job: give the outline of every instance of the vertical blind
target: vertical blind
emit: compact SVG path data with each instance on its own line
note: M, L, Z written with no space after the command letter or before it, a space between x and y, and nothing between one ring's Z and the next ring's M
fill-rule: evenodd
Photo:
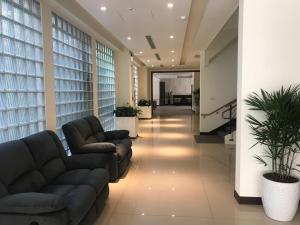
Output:
M114 111L115 107L115 70L114 55L113 50L98 42L97 41L96 52L97 71L98 93L99 113L99 117L103 127L106 130L113 130L115 127Z
M43 57L42 37L41 16L40 5L38 1L34 0L1 0L0 3L0 142L5 142L11 140L18 139L45 129L44 90L44 80Z
M92 76L92 56L91 37L60 17L55 14L52 15L53 35L53 47L54 69L55 82L56 104L57 133L67 150L67 145L61 128L62 125L72 120L78 119L93 114L93 99Z
M138 106L138 67L135 65L133 65L133 76L134 92L134 102L135 106Z

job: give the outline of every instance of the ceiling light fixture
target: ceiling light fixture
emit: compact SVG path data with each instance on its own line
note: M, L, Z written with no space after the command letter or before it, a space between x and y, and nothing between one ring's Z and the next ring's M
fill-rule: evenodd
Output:
M174 39L174 36L172 35L170 35L170 39Z
M186 18L186 16L181 16L180 18L181 20L185 20Z
M150 61L148 58L147 62L151 62Z
M174 7L174 4L170 2L170 3L167 4L167 7L171 9L172 8Z
M153 67L154 67L154 65L150 66Z
M169 51L173 54L176 52L173 50Z
M172 59L172 63L173 62L176 60Z
M102 11L106 11L108 9L104 6L101 6L100 9Z
M143 52L141 51L138 53L143 54Z
M129 37L127 37L127 40L131 40L132 39L129 35Z

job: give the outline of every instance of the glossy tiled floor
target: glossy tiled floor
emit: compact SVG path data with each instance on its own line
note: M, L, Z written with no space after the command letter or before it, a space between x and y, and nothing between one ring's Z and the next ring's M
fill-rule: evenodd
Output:
M110 195L105 209L96 224L101 225L247 225L282 224L267 218L264 214L261 206L249 206L237 204L233 196L234 176L234 147L220 144L196 144L192 135L197 132L198 118L184 110L177 108L169 113L163 111L161 115L151 120L140 121L139 138L134 141L134 154L130 171L118 183L110 184ZM286 224L300 224L300 215L298 214L294 222Z

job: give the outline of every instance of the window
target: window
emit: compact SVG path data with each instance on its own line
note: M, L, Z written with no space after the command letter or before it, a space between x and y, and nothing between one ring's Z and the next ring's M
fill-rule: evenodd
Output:
M0 3L0 142L4 142L21 138L45 129L44 89L44 80L43 57L42 38L41 15L40 6L39 2L35 0L26 0L22 1L14 0L1 0Z
M96 53L97 67L98 89L99 116L100 120L105 131L106 130L113 130L115 127L114 111L115 107L115 74L114 55L113 50L105 46L98 42L97 43Z
M135 65L133 65L133 76L134 92L134 102L135 106L138 106L138 67Z
M52 15L53 33L54 75L55 79L56 105L57 132L64 145L65 149L68 149L64 137L61 127L64 124L72 120L78 119L93 114L93 100L92 77L92 60L91 37L66 21L55 14Z

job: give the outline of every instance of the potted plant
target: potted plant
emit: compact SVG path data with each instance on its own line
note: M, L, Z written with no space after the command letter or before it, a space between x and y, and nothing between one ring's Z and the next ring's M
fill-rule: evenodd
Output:
M151 100L147 100L143 99L139 101L138 104L140 111L139 118L142 119L151 119L152 117L152 102Z
M193 91L194 101L194 105L196 113L197 112L199 112L200 95L200 90L198 87L197 89Z
M140 110L136 107L129 106L128 102L126 106L117 107L114 112L116 117L116 125L117 129L126 130L130 131L129 132L129 136L133 138L136 138L138 134L137 132L138 130L138 116L140 112Z
M247 98L246 103L250 108L250 110L260 111L264 114L264 118L260 119L256 118L252 115L247 115L247 120L250 125L251 133L254 137L256 142L254 146L259 145L263 146L261 154L255 155L256 159L265 166L269 166L270 171L264 173L262 177L262 200L265 213L272 219L280 221L289 221L293 219L297 211L299 203L299 181L294 172L299 172L299 165L296 165L295 160L297 155L300 151L300 86L291 86L288 88L281 88L279 91L269 92L262 90L260 95L253 93Z

